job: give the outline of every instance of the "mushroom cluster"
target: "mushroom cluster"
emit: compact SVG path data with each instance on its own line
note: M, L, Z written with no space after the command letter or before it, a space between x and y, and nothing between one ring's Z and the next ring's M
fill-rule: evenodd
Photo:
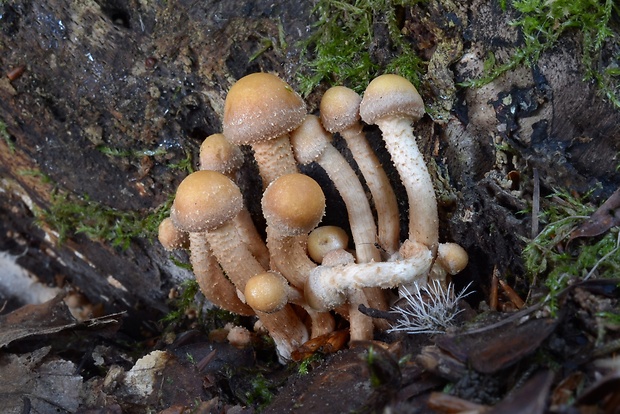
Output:
M319 116L307 114L305 101L285 82L274 74L254 73L239 80L230 89L225 102L222 133L207 137L200 148L200 170L187 176L178 187L169 218L160 225L160 240L167 249L188 248L195 276L203 293L214 305L240 315L255 315L273 338L281 360L286 361L297 348L311 339L334 331L336 313L349 321L351 341L372 339L374 329L386 329L385 320L373 319L360 311L360 305L387 311L391 290L403 286L410 290L434 280L433 286L446 286L448 276L459 272L467 265L467 254L458 244L439 243L437 206L432 181L416 142L412 125L424 115L424 104L415 87L404 78L390 74L379 76L369 84L362 98L353 90L340 86L329 89L322 98ZM379 127L388 151L407 193L409 208L408 239L400 241L398 202L386 174L363 133L363 123ZM237 173L244 160L240 145L251 145L263 185L261 205L266 224L266 238L261 237L244 203L243 195L237 183ZM350 234L336 226L319 226L328 202L321 187L313 178L300 172L299 166L314 163L323 168L344 202L349 220ZM330 141L336 132L343 137L370 192L368 196L354 169Z

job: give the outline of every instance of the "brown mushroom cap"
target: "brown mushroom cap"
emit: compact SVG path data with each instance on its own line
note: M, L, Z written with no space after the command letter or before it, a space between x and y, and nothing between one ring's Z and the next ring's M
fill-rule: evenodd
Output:
M275 75L267 73L254 73L241 78L230 88L225 102L223 122L223 133L231 142L238 145L272 139L287 133L301 124L306 113L305 101L285 82Z
M440 243L438 247L437 257L436 261L448 274L455 275L462 271L468 265L468 255L464 248L455 243Z
M289 236L306 234L318 225L323 216L326 202L324 194L318 183L310 177L303 174L295 173L281 176L270 184L263 194L262 203L263 212L268 225L278 233Z
M244 292L246 303L251 306L254 310L269 313L282 309L288 303L288 285L283 276L275 272L265 272L256 275L250 278L247 283Z
M320 264L328 253L335 250L343 250L347 248L349 240L349 238L345 230L337 226L320 226L310 232L307 243L308 255L316 262Z
M163 219L158 228L158 239L162 245L166 250L185 249L189 247L189 241L188 234L176 228L173 223L170 217Z
M183 231L192 232L200 232L215 228L236 216L243 207L243 199L239 188L227 177L220 172L204 170L192 173L183 180L179 186L172 207L170 216L175 226Z
M376 124L377 119L388 116L397 116L410 118L413 123L418 120L424 115L424 103L417 90L407 79L397 75L389 74L379 76L371 81L365 91L363 99L360 105L360 115L363 121L369 124Z
M242 165L244 160L243 154L240 148L227 140L223 134L218 133L208 136L202 143L200 149L200 169L218 171L228 175L239 169Z
M323 96L320 105L320 115L322 124L327 131L333 133L342 131L356 124L360 120L359 109L361 98L358 93L353 90L343 86L334 86L327 90Z

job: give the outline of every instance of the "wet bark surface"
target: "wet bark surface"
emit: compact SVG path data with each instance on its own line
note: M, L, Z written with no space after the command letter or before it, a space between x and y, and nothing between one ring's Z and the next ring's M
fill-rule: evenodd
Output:
M167 291L192 274L176 266L154 238L136 238L125 248L74 233L60 243L58 230L36 220L37 212L49 209L57 196L90 201L121 211L134 211L145 217L168 200L187 171L174 167L188 157L196 167L198 146L206 136L220 131L225 94L236 79L256 71L274 71L295 87L297 70L302 70L297 42L308 35L313 19L311 2L211 1L178 1L52 0L44 2L20 0L0 3L0 120L6 124L6 139L0 139L0 247L45 285L78 289L91 303L103 305L103 313L127 311L126 326L144 330L144 321L155 320L167 311ZM531 205L534 177L538 173L543 197L557 187L581 194L595 188L594 198L603 202L620 184L617 155L620 150L620 113L602 99L593 85L583 82L583 69L578 58L579 42L568 37L531 67L521 67L478 89L457 89L447 118L433 121L428 115L416 127L425 156L432 162L441 213L441 241L456 241L468 251L471 263L456 282L461 286L473 280L477 291L474 303L487 297L492 270L496 267L518 287L525 287L520 251L531 232L531 218L525 211ZM507 24L511 17L494 2L472 0L456 7L447 1L406 9L404 25L428 24L462 46L462 52L448 59L421 89L425 99L437 103L442 82L459 82L480 74L488 51L506 57L520 41L518 33ZM250 210L258 217L256 168L248 158L242 175ZM441 41L427 30L409 31L427 60L433 55ZM368 128L369 138L386 164L390 164L376 129ZM342 208L330 206L325 222L343 224ZM321 90L308 96L309 110L315 111ZM407 200L393 170L391 174L400 200ZM7 311L22 304L5 291L2 296L13 301ZM444 17L449 11L455 25L446 30ZM288 412L288 400L272 412ZM379 398L371 389L365 402ZM406 217L406 201L401 202L402 216ZM186 262L184 253L175 253L174 257ZM301 399L293 388L287 395ZM22 67L20 77L10 71ZM357 354L343 358L364 359Z

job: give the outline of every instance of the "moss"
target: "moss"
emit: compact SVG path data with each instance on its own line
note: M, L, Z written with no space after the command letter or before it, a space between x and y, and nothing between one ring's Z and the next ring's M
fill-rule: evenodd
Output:
M128 248L133 238L143 238L154 239L157 234L159 223L168 216L172 201L171 197L166 203L147 213L132 211L121 211L93 201L86 196L80 198L57 192L52 194L50 204L46 210L40 209L35 213L40 226L44 224L58 232L60 243L75 234L83 234L92 239L111 244L116 247Z
M620 250L618 246L620 240L618 227L612 228L602 235L597 237L578 239L568 242L571 232L595 211L597 207L588 201L588 195L581 197L576 197L565 191L556 191L550 198L551 202L549 206L542 214L541 219L548 223L535 239L528 242L523 252L523 256L526 268L533 285L540 283L544 284L549 292L545 299L550 305L553 310L557 309L557 294L575 279L594 278L615 278L620 272Z
M495 61L495 57L491 53L485 62L485 71L482 77L462 84L463 86L478 87L488 83L506 72L524 64L535 64L543 52L557 45L559 39L567 33L576 33L580 36L582 52L581 56L585 71L585 80L595 82L602 94L615 106L620 108L620 39L617 25L611 15L620 13L620 9L614 0L556 0L552 1L542 0L500 0L500 6L505 10L510 7L516 12L518 17L511 24L520 29L524 45L513 52L509 61L500 64Z
M313 32L301 45L303 51L302 64L308 70L299 74L300 90L305 97L323 82L348 86L359 92L378 74L387 72L399 74L409 79L414 85L419 86L423 63L403 37L398 27L396 13L398 7L414 5L418 1L390 0L355 0L351 1L319 0L313 12L318 18L312 28ZM379 26L386 28L388 33L392 58L389 62L378 62L371 54L374 45L383 41L376 31Z

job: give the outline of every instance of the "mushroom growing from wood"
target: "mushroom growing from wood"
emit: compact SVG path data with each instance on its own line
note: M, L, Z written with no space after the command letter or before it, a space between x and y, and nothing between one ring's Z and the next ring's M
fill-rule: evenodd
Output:
M227 140L224 135L219 133L208 136L201 145L200 150L200 169L221 172L236 183L239 169L242 167L244 159L241 149ZM269 268L269 252L262 238L258 232L252 219L250 212L244 207L234 219L240 236L263 267Z
M372 196L377 214L378 242L389 256L398 251L399 245L400 227L398 206L396 197L387 175L363 132L359 112L360 103L362 98L353 90L343 86L333 86L325 92L320 103L320 115L321 121L326 130L332 133L339 133L344 139L367 184Z
M435 194L431 178L413 132L412 123L420 119L425 111L423 101L415 87L406 79L398 75L386 74L373 79L366 89L360 107L360 114L363 121L369 124L376 124L381 129L384 141L407 193L409 208L409 239L426 245L435 253L438 246L438 215Z
M297 166L291 150L288 133L299 126L303 120L306 113L306 105L299 95L285 82L275 75L267 73L253 73L238 80L230 89L225 101L223 124L223 134L232 143L238 145L247 144L251 146L265 187L276 178L283 174L297 172Z
M227 177L219 172L203 170L192 173L182 181L177 190L171 211L171 217L176 227L189 232L192 254L200 255L209 253L197 251L201 241L205 238L222 268L238 289L243 292L249 279L253 276L266 271L255 258L239 236L233 219L243 207L243 200L239 188ZM275 341L279 355L285 360L289 359L292 351L308 339L308 333L306 328L290 305L286 305L280 310L272 313L256 312L261 321Z

